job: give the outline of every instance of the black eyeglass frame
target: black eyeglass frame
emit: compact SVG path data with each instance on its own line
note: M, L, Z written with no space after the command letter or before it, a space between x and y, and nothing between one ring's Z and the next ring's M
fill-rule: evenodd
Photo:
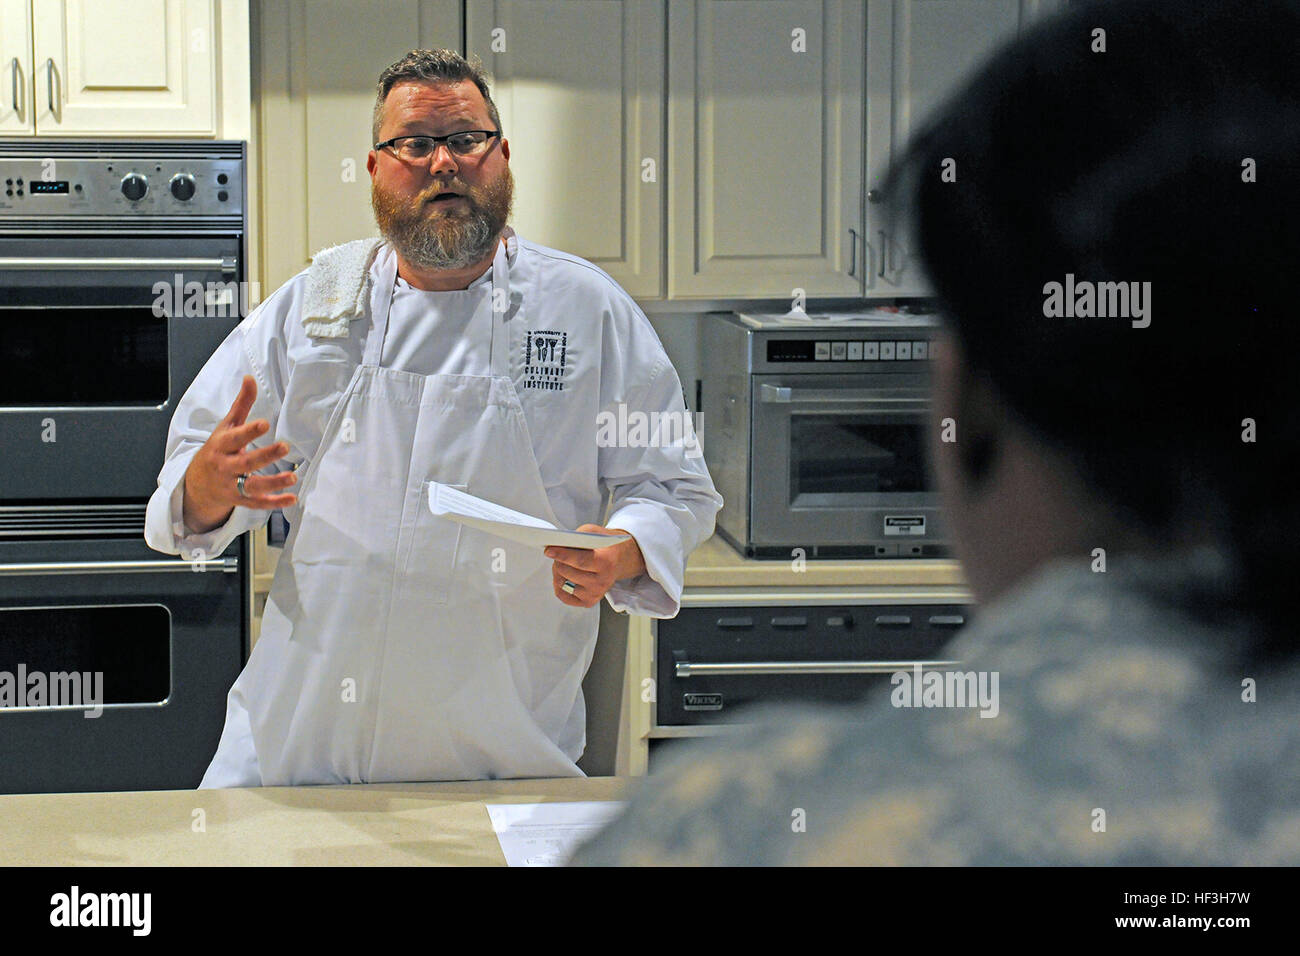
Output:
M393 148L394 156L398 154L398 148L393 146L403 140L413 139L417 138L431 140L433 144L429 156L436 154L439 145L447 144L448 150L455 156L473 155L458 153L448 145L450 139L470 133L484 133L487 137L484 143L489 143L494 138L501 138L501 130L476 129L478 130L462 130L442 136L435 136L424 134L409 134L392 138L388 140L375 144L372 148L377 151L386 148Z

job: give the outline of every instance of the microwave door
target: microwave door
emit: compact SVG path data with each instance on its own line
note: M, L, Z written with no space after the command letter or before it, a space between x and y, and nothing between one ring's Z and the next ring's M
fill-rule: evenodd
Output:
M756 545L797 547L800 543L849 547L877 541L886 536L884 516L904 511L929 512L934 503L925 468L925 441L929 395L922 382L884 386L864 386L860 377L837 383L825 375L800 379L794 376L755 383L754 461L770 463L770 467L756 468L752 480L752 537Z

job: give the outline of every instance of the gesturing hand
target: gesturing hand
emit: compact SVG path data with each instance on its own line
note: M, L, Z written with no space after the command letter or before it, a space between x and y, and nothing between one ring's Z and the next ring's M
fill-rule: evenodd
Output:
M271 494L295 483L298 477L291 471L269 476L251 475L256 471L286 456L289 450L284 442L247 452L244 447L268 431L270 425L265 419L245 421L257 395L256 380L250 375L245 375L239 392L227 414L192 459L184 479L184 523L191 529L201 533L223 524L237 505L267 511L294 505L298 499L293 493ZM245 483L245 496L241 497L238 490L238 477L243 474L250 474Z
M545 555L553 559L553 587L556 597L566 605L589 608L597 604L617 581L638 576L646 571L644 557L634 537L627 541L604 548L588 549L550 547L545 550ZM629 534L625 531L584 523L577 531L612 535ZM575 587L572 595L562 587L567 580Z

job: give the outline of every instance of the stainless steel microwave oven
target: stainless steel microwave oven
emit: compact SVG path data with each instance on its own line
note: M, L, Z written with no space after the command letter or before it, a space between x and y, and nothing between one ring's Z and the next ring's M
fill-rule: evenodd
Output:
M929 405L929 349L937 323L933 316L880 311L847 315L802 317L752 314L713 314L705 317L702 333L702 447L714 481L725 502L718 518L718 532L747 556L790 559L798 548L808 557L947 557L949 541L924 461Z

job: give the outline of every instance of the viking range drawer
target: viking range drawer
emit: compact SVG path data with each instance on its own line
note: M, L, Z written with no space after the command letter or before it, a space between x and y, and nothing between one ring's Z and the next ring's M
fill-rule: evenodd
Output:
M908 600L861 598L840 603L782 603L684 607L676 618L655 622L656 728L743 722L746 705L780 702L850 702L858 699L874 686L889 686L889 674L914 667L949 667L958 663L943 650L969 618L969 606L948 595ZM653 736L677 736L670 732Z

